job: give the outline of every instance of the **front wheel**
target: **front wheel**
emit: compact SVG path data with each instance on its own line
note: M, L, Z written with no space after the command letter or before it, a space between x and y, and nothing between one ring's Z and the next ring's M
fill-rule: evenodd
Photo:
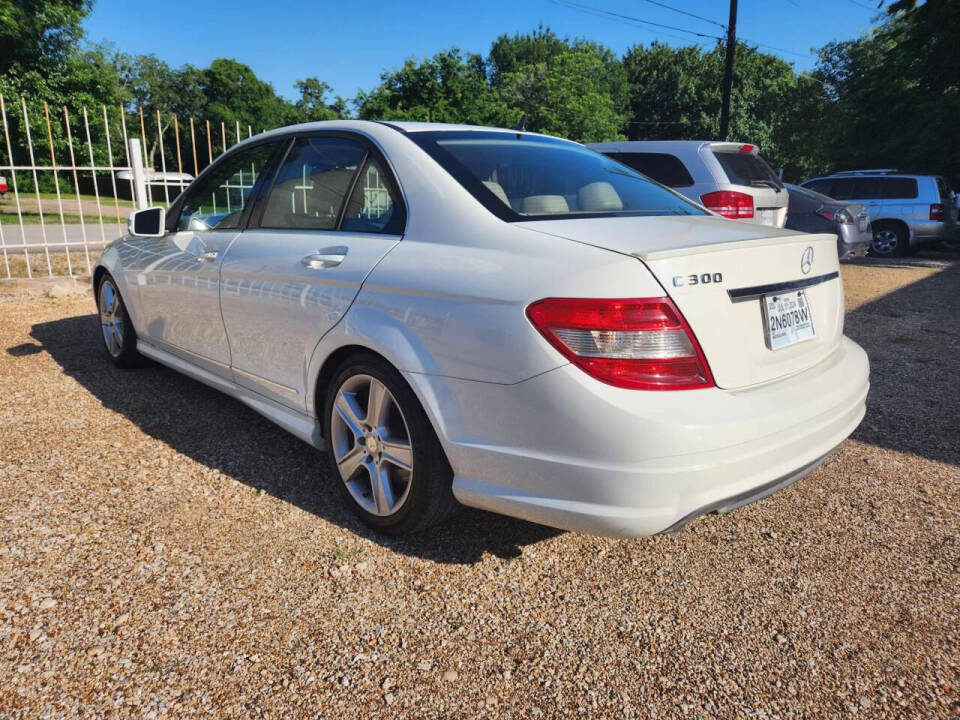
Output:
M99 285L96 295L101 334L103 345L111 362L120 367L131 368L142 364L143 359L136 349L137 338L121 295L113 278L109 275L104 275Z
M452 494L452 471L437 437L416 396L398 371L377 355L362 355L347 361L335 375L324 405L324 435L331 473L337 482L348 505L365 523L382 532L395 535L418 531L440 522L452 514L458 506Z
M905 257L910 253L909 238L905 230L897 225L889 224L875 224L873 231L873 238L869 254L880 257Z

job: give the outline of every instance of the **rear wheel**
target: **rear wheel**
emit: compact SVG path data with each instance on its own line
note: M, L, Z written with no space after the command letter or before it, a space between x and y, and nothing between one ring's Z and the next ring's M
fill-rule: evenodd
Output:
M365 355L351 358L336 372L324 405L324 435L331 473L337 482L347 503L365 523L384 533L401 534L417 531L438 523L450 516L458 506L452 494L452 471L437 437L414 393L399 372L378 356Z
M109 274L105 274L100 282L96 295L102 342L109 358L115 365L126 369L142 365L143 359L136 349L137 338L127 310L114 280Z
M904 257L910 253L909 238L906 231L902 226L891 223L873 223L873 238L870 251L872 255L880 257Z

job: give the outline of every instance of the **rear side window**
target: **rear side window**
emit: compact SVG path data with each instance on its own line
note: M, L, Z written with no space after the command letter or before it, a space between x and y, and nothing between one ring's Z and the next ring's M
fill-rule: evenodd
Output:
M402 217L388 179L379 162L371 157L365 165L357 181L345 211L341 226L343 231L396 234L401 233Z
M680 159L671 154L665 153L604 153L613 159L633 169L662 184L672 188L689 187L694 184L694 180Z
M733 152L721 152L713 151L714 156L720 164L730 183L744 185L761 186L773 183L778 187L782 187L782 183L766 162L760 157L751 153Z
M290 150L279 171L267 198L261 224L263 228L329 230L335 230L340 211L355 175L366 153L365 147L359 142L343 138L314 137L298 139Z
M882 186L882 197L886 199L914 199L918 197L918 187L916 179L912 178L883 178L879 180Z
M852 192L852 197L858 199L877 199L881 198L881 178L859 178L854 181Z

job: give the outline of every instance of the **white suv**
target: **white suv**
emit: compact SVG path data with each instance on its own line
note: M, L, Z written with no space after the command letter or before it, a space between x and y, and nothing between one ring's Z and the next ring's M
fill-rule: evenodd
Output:
M956 212L956 197L944 178L938 176L907 174L892 169L847 171L808 180L801 185L838 200L857 202L867 206L873 228L872 254L880 256L906 256L921 244L950 240L953 236Z
M588 144L589 148L602 153L667 186L722 216L780 228L786 224L789 196L780 179L758 153L757 145L732 142L691 141L624 141Z

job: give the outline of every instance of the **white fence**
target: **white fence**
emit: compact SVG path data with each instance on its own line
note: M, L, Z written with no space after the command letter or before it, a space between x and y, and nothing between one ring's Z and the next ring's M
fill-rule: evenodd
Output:
M12 106L0 95L3 141L0 163L0 251L3 263L0 278L89 274L100 249L124 232L127 218L134 206L135 191L129 139L139 139L145 170L148 203L166 205L207 165L243 137L238 121L228 130L227 124L195 123L192 117L182 124L180 118L126 108L101 106L99 112L89 114L86 106L73 113L66 107L54 110L45 102L33 108L24 98ZM253 130L247 125L248 138ZM35 117L42 112L40 123Z

